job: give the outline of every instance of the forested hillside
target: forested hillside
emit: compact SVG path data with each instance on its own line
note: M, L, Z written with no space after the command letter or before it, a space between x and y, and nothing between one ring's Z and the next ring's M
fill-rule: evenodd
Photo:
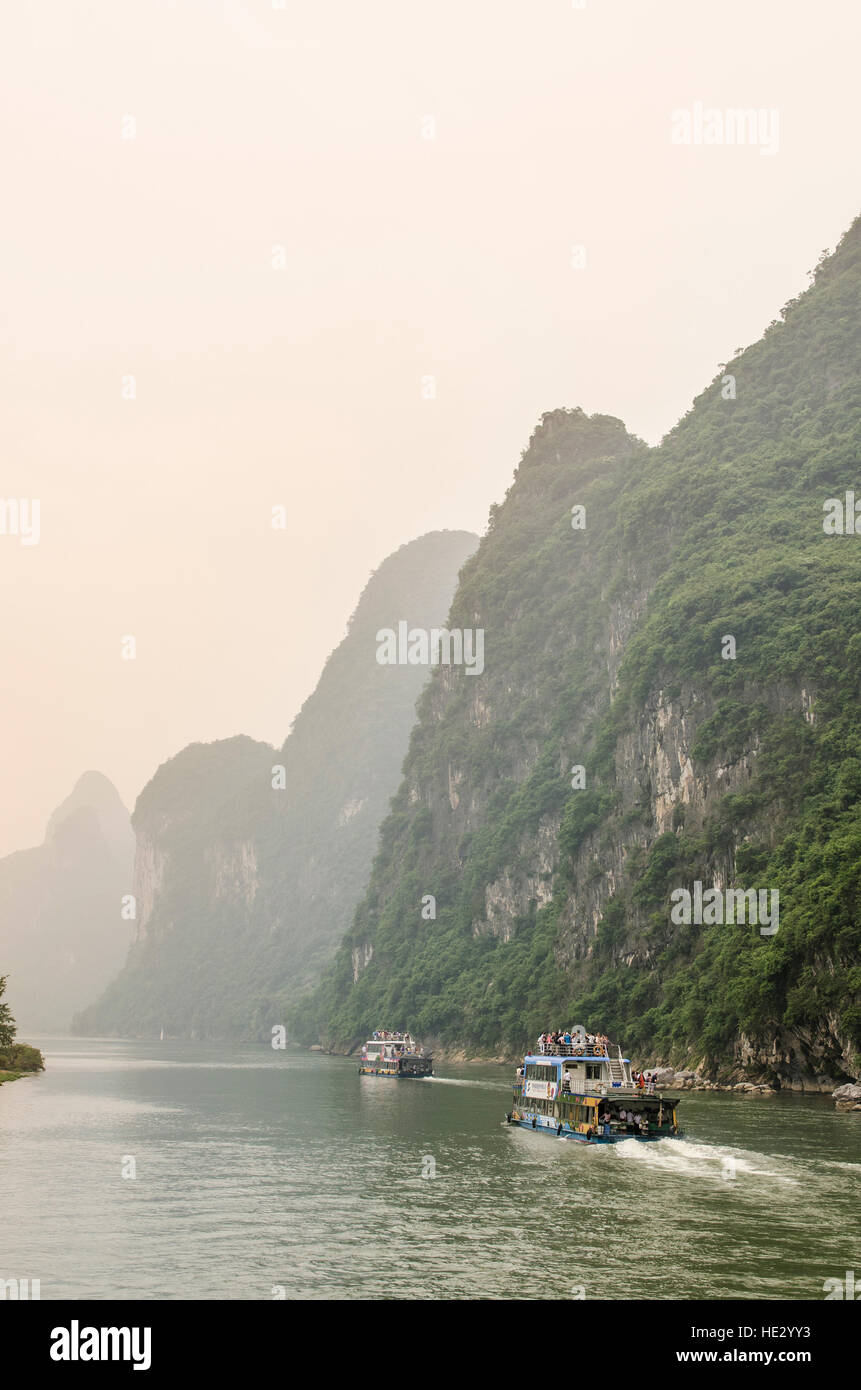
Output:
M605 1031L642 1058L702 1063L715 1074L765 1074L787 1085L815 1086L858 1073L861 1044L861 630L861 535L828 533L833 500L861 487L860 305L861 222L855 222L834 254L819 262L812 287L788 304L759 341L726 365L660 447L648 450L612 418L559 409L541 418L502 505L492 508L488 533L462 573L449 625L485 629L485 672L441 667L424 693L400 789L386 823L369 888L324 983L295 1014L298 1034L349 1050L378 1026L409 1026L427 1041L475 1053L515 1053L546 1026L577 1022ZM696 884L779 892L779 931L764 936L755 924L678 925L671 920L671 893ZM421 908L428 894L435 899L435 918Z

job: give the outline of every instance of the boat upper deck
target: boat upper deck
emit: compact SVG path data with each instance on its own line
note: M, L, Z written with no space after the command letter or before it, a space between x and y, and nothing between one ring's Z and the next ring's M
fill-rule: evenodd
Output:
M377 1033L363 1045L362 1052L363 1056L395 1059L408 1056L425 1057L424 1048L408 1033L381 1030Z
M590 1060L608 1058L609 1050L605 1048L603 1044L580 1044L572 1042L568 1044L564 1043L554 1044L545 1043L540 1046L538 1055L545 1056L576 1057L582 1060Z
M581 1043L578 1047L562 1044L552 1049L526 1055L517 1073L524 1097L589 1096L659 1096L668 1094L649 1077L642 1084L632 1073L630 1060L617 1047L615 1055L597 1051Z

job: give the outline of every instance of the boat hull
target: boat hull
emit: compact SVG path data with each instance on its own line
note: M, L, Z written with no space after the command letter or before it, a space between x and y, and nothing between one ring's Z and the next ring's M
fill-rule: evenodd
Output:
M674 1134L669 1133L631 1134L596 1134L591 1137L563 1125L560 1130L558 1122L533 1124L531 1120L512 1120L506 1122L512 1126L543 1134L548 1137L561 1139L591 1145L610 1145L634 1140L641 1143L657 1141L668 1138L679 1138L683 1136L683 1131L679 1130Z
M360 1065L358 1070L360 1075L384 1077L395 1079L425 1079L434 1075L431 1066L424 1070L412 1070L406 1071L378 1068L366 1065Z
M606 1145L625 1142L631 1139L641 1143L654 1142L668 1138L682 1138L685 1132L677 1127L675 1132L667 1129L651 1131L647 1133L637 1132L611 1132L609 1135L600 1130L595 1132L591 1136L567 1122L552 1116L530 1113L522 1115L515 1111L509 1113L506 1117L507 1124L545 1135L549 1137L596 1145Z

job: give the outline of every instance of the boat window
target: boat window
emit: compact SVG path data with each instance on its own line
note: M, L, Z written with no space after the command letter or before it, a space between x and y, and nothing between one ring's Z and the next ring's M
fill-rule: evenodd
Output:
M525 1103L525 1107L532 1113L549 1113L549 1103L545 1100L538 1098L528 1098Z
M537 1080L547 1082L555 1082L557 1079L557 1070L554 1066L533 1063L525 1066L524 1073L526 1080Z

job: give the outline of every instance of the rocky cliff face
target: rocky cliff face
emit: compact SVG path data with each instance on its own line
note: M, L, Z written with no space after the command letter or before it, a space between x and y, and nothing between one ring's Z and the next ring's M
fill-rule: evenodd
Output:
M351 620L347 636L330 657L318 684L280 750L244 737L188 747L160 768L139 798L132 818L137 842L134 880L137 909L134 942L124 969L101 998L75 1021L79 1031L198 1037L268 1037L293 996L315 981L345 930L368 877L380 823L397 786L418 696L429 672L422 666L389 667L377 663L377 631L402 621L429 628L444 621L460 567L477 544L477 538L465 532L439 532L422 537L387 559L370 581Z
M485 629L486 669L479 678L453 668L438 671L423 697L407 761L366 896L324 984L294 1015L298 1033L349 1050L374 1026L407 1027L450 1051L515 1054L545 1026L577 1022L609 1032L643 1061L693 1066L716 1080L823 1088L858 1072L861 1046L861 740L858 736L861 573L861 536L824 529L826 502L857 487L861 436L857 404L861 367L861 225L856 223L801 297L709 387L659 448L647 450L616 420L567 409L542 417L503 504L492 509L488 534L461 576L450 622ZM673 920L673 905L701 888L778 894L779 930L762 934L758 920Z
M75 1011L100 990L120 967L130 944L132 922L123 916L123 897L131 894L134 841L128 814L112 784L98 772L88 772L79 779L71 794L51 816L43 845L0 859L0 974L9 974L7 997L21 1031L65 1031Z

